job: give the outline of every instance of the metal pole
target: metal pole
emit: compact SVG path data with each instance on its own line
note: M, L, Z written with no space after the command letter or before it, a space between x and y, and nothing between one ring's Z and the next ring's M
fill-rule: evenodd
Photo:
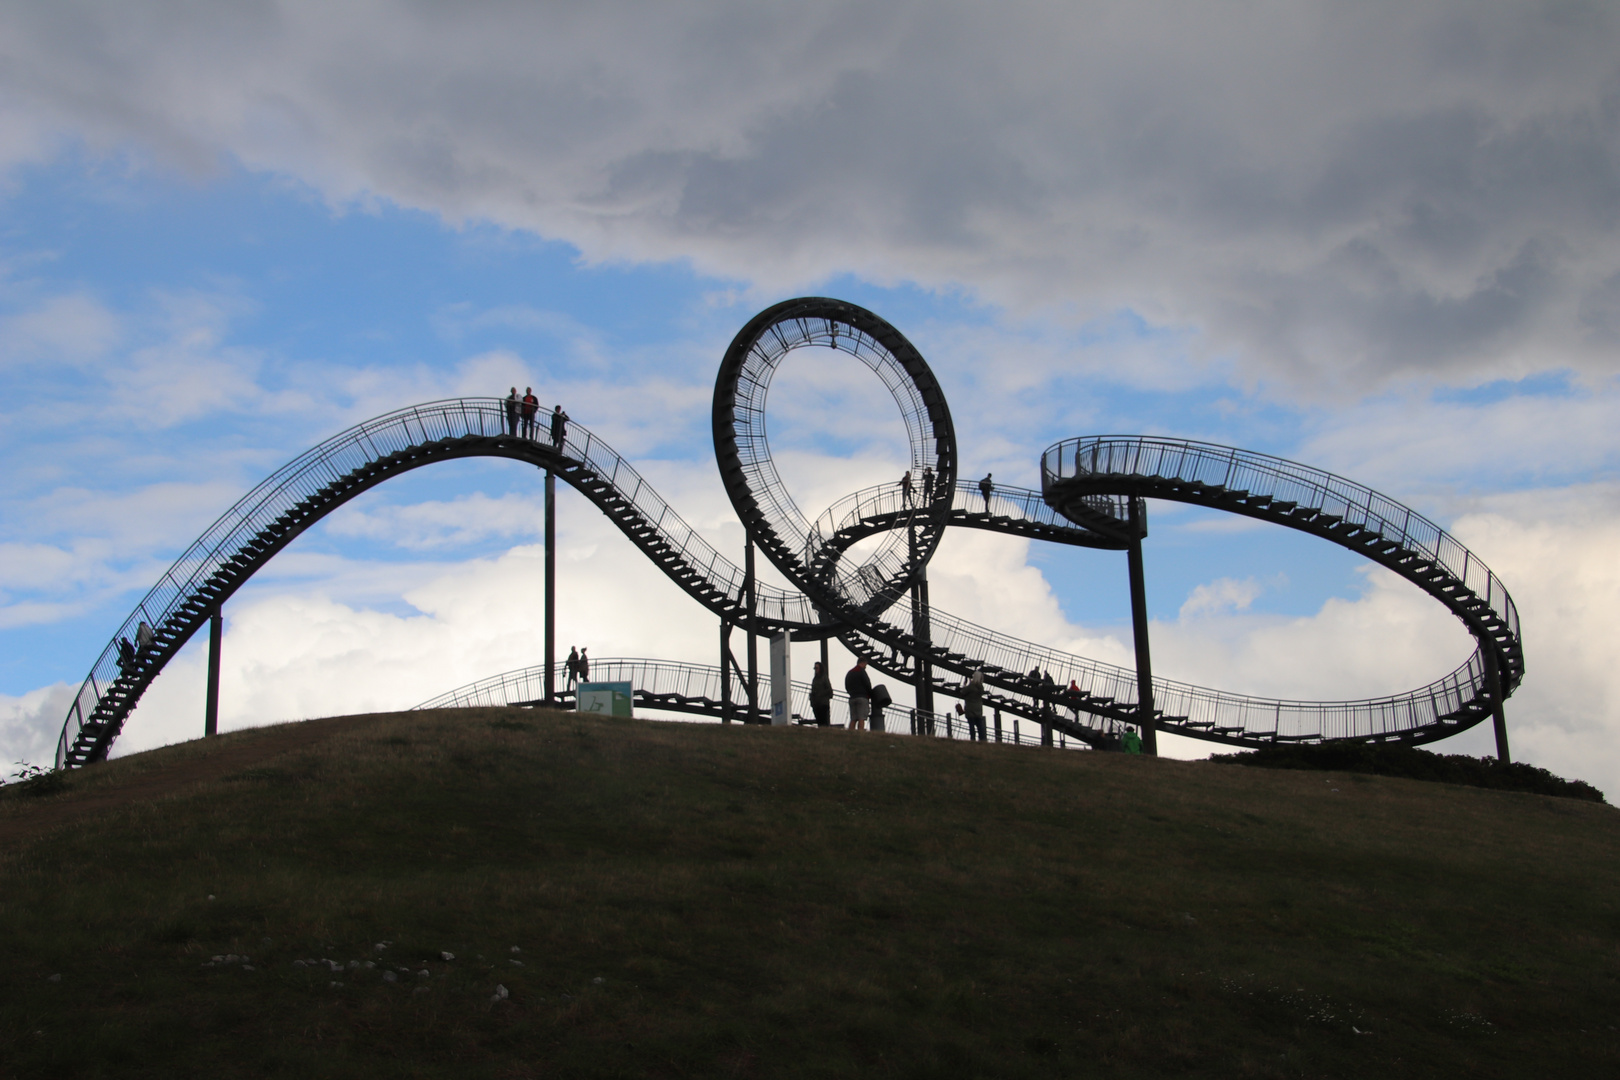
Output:
M930 617L926 567L918 566L911 591L913 626L913 638L916 647L914 679L915 700L918 710L929 715L934 712L933 692L930 657L931 647ZM917 548L915 528L908 529L912 565L917 566Z
M1134 496L1129 499L1129 520L1131 532L1128 560L1139 700L1139 721L1143 754L1156 755L1157 751L1150 654L1148 615L1145 596L1145 578L1141 542L1146 530L1141 500Z
M1003 741L1002 728L1002 718L1000 708L995 708L994 713L995 740L998 744Z
M756 608L755 546L751 538L747 542L745 550L745 599L747 607L747 659L748 665L747 694L749 712L747 722L752 723L758 720L758 668Z
M219 695L219 676L222 639L222 608L216 607L210 615L205 714L205 737L217 735Z
M555 627L555 523L555 478L552 470L547 469L545 473L545 525L544 640L544 691L546 704L552 707L555 703L555 678L556 650Z
M1504 698L1502 691L1499 666L1494 652L1486 648L1484 652L1486 665L1488 688L1493 704L1493 715L1498 761L1505 765L1511 762L1505 717Z
M720 625L720 664L722 675L721 683L722 703L722 722L727 725L732 722L733 709L731 694L731 656L729 646L729 638L732 624L722 618Z

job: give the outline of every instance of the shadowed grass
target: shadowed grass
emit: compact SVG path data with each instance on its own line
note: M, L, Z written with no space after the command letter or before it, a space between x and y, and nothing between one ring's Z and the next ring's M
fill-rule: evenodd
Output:
M299 746L253 754L292 729L241 733L122 760L74 775L63 793L0 802L0 917L9 969L0 998L0 1073L61 1076L951 1076L1600 1076L1618 1070L1620 818L1603 805L1366 776L1289 772L820 731L662 724L493 708L310 722Z

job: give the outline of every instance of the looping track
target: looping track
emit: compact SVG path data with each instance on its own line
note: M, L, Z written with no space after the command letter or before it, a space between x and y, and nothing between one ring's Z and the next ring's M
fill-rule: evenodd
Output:
M1306 466L1210 444L1119 436L1070 440L1046 451L1041 493L998 485L989 499L958 479L954 430L941 388L916 349L878 316L843 302L811 298L779 304L751 320L728 350L715 391L714 427L722 480L749 533L796 588L756 587L749 610L744 571L695 532L620 454L579 424L558 444L511 433L502 399L455 399L405 408L357 425L301 455L255 487L188 548L123 623L92 668L66 716L55 759L60 768L102 759L148 685L217 608L276 553L338 506L393 476L439 461L481 456L512 458L551 470L586 496L667 576L718 618L762 632L789 631L797 641L835 636L879 670L911 683L923 661L934 689L949 693L976 668L986 671L987 705L1046 723L1094 745L1102 736L1096 721L1137 721L1135 672L1019 640L933 609L924 628L899 600L926 565L946 527L971 527L1075 546L1118 550L1128 545L1126 500L1147 497L1194 502L1302 529L1373 558L1442 601L1473 633L1481 647L1467 663L1437 682L1402 695L1352 702L1297 702L1235 695L1154 679L1159 728L1235 745L1353 738L1431 742L1475 724L1518 685L1525 671L1516 610L1498 578L1438 526L1370 490ZM812 521L792 502L770 459L763 418L770 377L789 352L807 346L835 348L858 357L888 385L906 421L914 475L931 466L937 479L930 498L906 500L894 485L854 492ZM1021 674L1034 666L1079 691L1053 695ZM151 643L121 658L119 639L134 640L143 621L152 629ZM850 548L879 535L877 550L856 562Z

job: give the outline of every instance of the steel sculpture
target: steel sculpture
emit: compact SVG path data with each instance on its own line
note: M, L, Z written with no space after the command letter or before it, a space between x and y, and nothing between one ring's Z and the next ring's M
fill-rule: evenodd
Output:
M190 546L133 611L93 666L65 719L55 763L67 768L102 759L153 677L248 578L303 531L355 496L394 476L439 461L486 455L525 461L547 471L547 505L556 476L589 498L660 569L722 622L722 667L702 669L703 693L670 688L672 680L696 680L698 666L639 661L647 695L708 715L735 716L729 680L742 671L725 644L732 626L756 635L787 630L798 641L837 639L880 671L915 685L923 713L933 692L953 693L974 669L985 673L987 707L1092 745L1104 745L1106 728L1126 722L1239 746L1349 739L1426 742L1452 735L1494 714L1501 753L1507 756L1501 705L1524 676L1516 610L1499 580L1456 540L1405 507L1339 477L1264 455L1185 441L1116 437L1068 440L1045 452L1041 492L999 486L987 496L957 476L957 445L944 393L917 349L879 316L841 300L806 298L781 303L753 318L736 337L722 361L712 408L716 451L725 488L748 533L741 567L694 531L625 460L586 427L572 420L562 440L509 431L500 398L454 399L399 410L357 425L301 455L254 488ZM1405 694L1352 702L1281 701L1203 689L1075 656L975 625L928 605L925 570L946 527L972 527L1068 545L1130 551L1137 576L1146 497L1196 502L1306 530L1371 557L1439 598L1480 642L1474 657L1443 679ZM938 483L922 497L888 484L851 493L812 519L791 499L772 461L763 419L771 378L791 353L818 346L849 353L874 370L893 396L907 427L912 470L933 469ZM752 570L756 543L794 586L786 590L759 582ZM523 700L556 700L553 668L542 665L540 693ZM874 551L856 559L850 549L868 537L880 537ZM762 713L750 696L742 718L759 721ZM1031 669L1051 675L1055 686L1030 679Z

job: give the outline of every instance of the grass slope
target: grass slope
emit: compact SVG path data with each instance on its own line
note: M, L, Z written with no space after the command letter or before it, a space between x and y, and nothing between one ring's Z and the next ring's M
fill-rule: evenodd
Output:
M0 798L0 1074L11 1076L1122 1076L1367 1077L1620 1075L1619 816L1606 805L1376 777L1293 772L821 731L665 724L484 708L321 721L232 735L123 759L76 775L62 793Z

